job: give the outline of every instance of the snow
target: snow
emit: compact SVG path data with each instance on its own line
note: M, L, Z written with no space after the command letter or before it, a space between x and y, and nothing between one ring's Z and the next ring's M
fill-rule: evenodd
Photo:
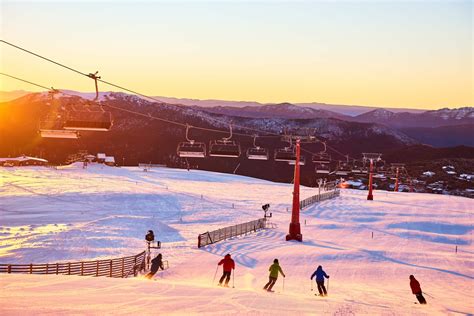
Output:
M286 315L290 314L377 315L452 315L469 314L474 311L473 296L474 265L472 240L474 200L458 197L426 194L374 191L374 201L367 201L365 191L343 189L340 197L307 207L301 214L303 243L285 241L290 217L292 186L240 176L192 170L157 168L144 172L139 168L116 168L93 164L86 169L78 164L56 169L36 167L0 168L0 263L37 263L117 257L140 253L144 248L144 235L148 229L153 229L157 239L162 241L164 259L169 261L170 269L159 273L154 282L142 278L118 279L47 275L0 275L0 315L29 314L215 314ZM198 249L197 235L206 231L263 217L261 205L269 202L275 228L243 236ZM230 252L236 261L235 289L218 288L212 282L218 260ZM330 276L329 296L325 298L314 297L309 277L320 263ZM268 277L268 268L274 258L278 258L287 277L283 288L283 279L279 278L275 287L276 293L270 294L261 290ZM415 274L426 294L427 306L417 305L409 287L409 274ZM301 187L301 199L314 195L318 189Z
M5 161L17 161L21 162L26 161L34 161L43 162L47 163L48 161L44 159L41 158L31 157L23 155L24 156L21 156L13 158L0 158L0 162Z

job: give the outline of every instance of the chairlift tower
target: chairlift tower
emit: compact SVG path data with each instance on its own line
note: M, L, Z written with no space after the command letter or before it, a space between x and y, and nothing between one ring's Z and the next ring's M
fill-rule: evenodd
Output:
M403 171L405 168L405 164L403 163L392 163L391 166L392 170L395 169L395 174L396 176L394 190L396 192L398 192L399 184L399 179L400 171Z
M369 178L369 182L368 187L369 185L369 190L367 198L367 200L373 200L373 187L372 189L373 180L374 162L375 162L379 161L382 154L380 153L363 153L363 160L366 161L370 161Z
M299 200L300 192L299 188L300 186L300 142L314 142L315 138L312 136L301 137L294 137L296 140L295 150L296 155L294 173L294 185L292 207L292 214L291 221L289 225L289 233L286 237L286 241L295 240L302 242L301 226L299 221L300 205L300 198Z

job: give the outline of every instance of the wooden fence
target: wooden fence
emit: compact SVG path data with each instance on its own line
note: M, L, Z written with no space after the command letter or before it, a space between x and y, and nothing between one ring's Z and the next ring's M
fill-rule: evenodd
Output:
M302 209L311 205L318 202L326 200L331 199L340 195L340 190L336 187L334 190L315 195L300 201L300 209Z
M88 276L102 276L118 278L125 278L133 274L135 277L140 270L144 270L145 266L145 251L137 255L121 258L102 260L60 263L46 264L0 264L0 273L14 273L37 274L75 275Z
M221 241L226 239L244 234L251 232L255 232L260 229L264 229L266 226L266 221L265 217L260 219L256 220L232 226L227 227L213 231L204 233L198 236L198 248Z

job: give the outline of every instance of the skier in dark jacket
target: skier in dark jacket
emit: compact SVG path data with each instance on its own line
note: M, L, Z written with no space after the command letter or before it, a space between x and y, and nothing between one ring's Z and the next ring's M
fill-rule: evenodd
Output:
M217 264L219 265L223 265L223 274L219 281L219 286L221 286L225 278L225 282L224 286L227 287L230 280L231 274L233 269L234 271L235 267L235 263L230 254L228 254Z
M159 269L164 270L162 259L162 255L160 252L155 258L151 260L151 267L150 271L145 277L149 279L151 279L156 273Z
M316 277L316 281L318 288L318 289L320 296L327 296L327 291L324 284L324 277L329 278L329 277L323 270L321 265L319 265L316 270L311 276L311 281L315 275Z
M427 303L423 295L422 296L422 292L420 284L415 278L413 275L410 275L410 286L413 294L415 294L417 299L420 304L427 304Z

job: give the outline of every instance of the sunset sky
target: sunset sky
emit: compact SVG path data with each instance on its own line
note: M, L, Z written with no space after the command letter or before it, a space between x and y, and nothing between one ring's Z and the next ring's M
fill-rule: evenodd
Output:
M103 79L150 95L186 98L240 100L267 102L314 102L432 109L473 105L473 1L270 1L168 1L89 1L75 2L12 1L0 0L0 32L1 38L88 73L98 70ZM0 43L0 71L54 88L84 91L93 91L93 81ZM35 92L39 89L0 76L0 91L23 89ZM101 85L103 92L114 89Z

